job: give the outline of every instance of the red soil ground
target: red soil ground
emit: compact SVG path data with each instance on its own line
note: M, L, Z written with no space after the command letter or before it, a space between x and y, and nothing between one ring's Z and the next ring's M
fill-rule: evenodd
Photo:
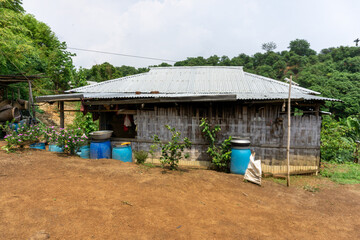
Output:
M360 185L338 185L316 176L299 177L293 178L292 185L289 189L282 183L269 179L263 179L262 187L249 183L245 183L242 176L198 169L182 169L182 171L163 171L160 167L149 168L115 160L90 160L37 150L26 149L8 155L0 149L0 239L89 239L330 239L360 239ZM319 187L320 191L312 192L304 190L303 185Z

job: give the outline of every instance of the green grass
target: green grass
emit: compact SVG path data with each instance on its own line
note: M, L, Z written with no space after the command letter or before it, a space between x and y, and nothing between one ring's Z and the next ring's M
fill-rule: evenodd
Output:
M320 173L323 177L325 177L329 178L333 181L340 184L360 184L360 164L351 163L339 164L334 164L326 163Z

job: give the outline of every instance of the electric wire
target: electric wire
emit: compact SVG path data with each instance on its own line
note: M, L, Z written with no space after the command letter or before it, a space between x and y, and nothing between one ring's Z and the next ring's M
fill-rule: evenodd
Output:
M66 47L69 49L81 51L91 52L98 53L114 55L129 57L138 58L153 60L158 60L168 62L178 62L174 60L165 59L150 57L134 55L118 53L102 51L87 49L80 48Z

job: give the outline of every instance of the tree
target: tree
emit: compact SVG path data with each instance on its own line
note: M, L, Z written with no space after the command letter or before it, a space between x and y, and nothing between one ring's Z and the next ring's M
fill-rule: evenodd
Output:
M266 51L267 52L269 52L275 50L277 47L276 43L272 42L267 42L269 43L263 43L262 45L262 49Z
M9 9L16 12L21 13L25 12L22 6L22 0L0 0L0 8L4 8Z
M61 43L47 25L37 20L33 15L25 14L24 10L21 5L22 0L0 0L0 74L18 74L22 73L27 74L45 74L46 78L39 79L33 83L38 87L34 88L34 94L48 94L68 89L69 83L72 79L74 74L74 67L72 63L72 54L66 50L66 43Z
M290 51L294 52L299 55L302 56L306 56L315 55L316 53L314 50L310 49L310 43L307 41L303 39L297 39L292 41L291 40L289 47Z

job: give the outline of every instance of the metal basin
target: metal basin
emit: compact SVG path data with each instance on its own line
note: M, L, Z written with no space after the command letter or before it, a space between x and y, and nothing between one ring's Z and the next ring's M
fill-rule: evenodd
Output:
M96 131L89 133L90 137L95 140L105 140L110 138L113 132L112 130L102 130L100 131Z

